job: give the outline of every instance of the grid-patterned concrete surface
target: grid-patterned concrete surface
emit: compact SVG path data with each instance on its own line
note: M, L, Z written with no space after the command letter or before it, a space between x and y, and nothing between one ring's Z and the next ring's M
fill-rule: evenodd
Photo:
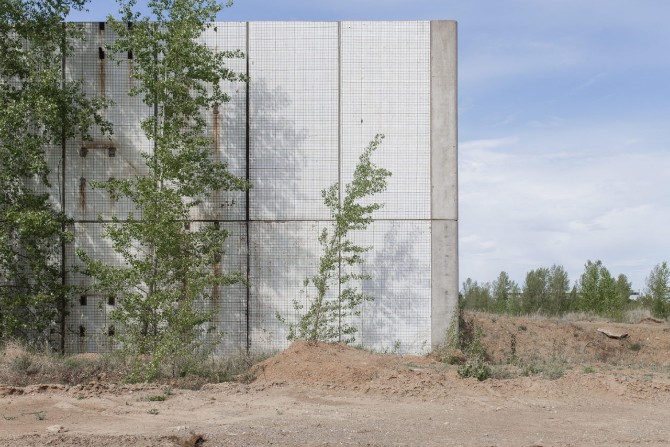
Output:
M212 142L212 156L228 163L232 173L249 179L254 187L247 193L217 193L193 212L194 224L209 225L219 221L231 231L221 269L246 273L251 287L238 286L215 291L217 316L210 327L224 333L220 353L248 349L278 349L286 346L286 328L275 318L277 312L294 319L293 299L300 299L303 279L314 274L319 256L318 233L331 219L319 192L336 181L350 182L359 153L378 132L386 136L374 162L392 172L388 190L374 199L385 204L368 230L354 235L360 244L373 246L362 269L374 277L358 286L377 299L364 305L358 322L360 344L376 350L398 348L403 352L421 353L430 349L455 307L457 269L456 216L449 217L451 232L440 231L439 241L432 230L437 206L433 191L449 185L451 197L456 198L455 144L451 163L430 167L438 148L432 135L438 121L455 132L456 115L431 106L431 101L441 101L446 92L434 92L434 83L455 73L455 59L435 70L435 32L455 45L455 28L440 22L413 22L283 22L219 23L201 37L202 42L218 50L243 50L246 58L229 60L230 68L248 75L250 82L221 85L232 99L207 116ZM90 186L94 180L132 177L146 173L141 154L151 152L151 145L139 127L141 119L153 113L138 97L131 97L133 61L128 54L120 63L111 61L104 49L116 38L110 28L97 23L85 23L85 39L65 63L67 78L83 80L87 94L109 97L115 104L104 113L115 129L111 138L94 133L92 141L68 141L64 158L50 157L53 173L65 165L64 210L75 219L75 243L67 251L67 265L76 265L75 248L84 248L95 257L118 263L98 221L136 213L131 204L116 200ZM93 293L72 302L67 343L70 352L110 350L115 330L108 316L115 303ZM80 285L90 280L77 273L67 279ZM436 262L434 252L436 245L448 258ZM437 82L442 89L456 89L454 84ZM438 322L435 301L440 300Z

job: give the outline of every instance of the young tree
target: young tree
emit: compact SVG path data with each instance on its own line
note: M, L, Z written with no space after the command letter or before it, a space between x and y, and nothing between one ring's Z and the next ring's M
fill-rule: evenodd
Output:
M633 292L632 287L632 283L628 279L626 275L622 273L618 275L616 282L617 292L618 298L624 305L628 303Z
M472 280L471 278L467 278L463 284L462 295L463 308L482 311L489 311L492 302L491 287L489 283L484 283L480 285L477 281Z
M510 297L507 304L507 313L511 315L521 315L521 303L522 291L518 284L515 281L510 291Z
M518 285L513 281L505 271L502 271L496 280L492 282L491 289L492 299L493 303L492 307L495 312L504 313L509 311L514 304L513 301L516 298L512 295L517 288L518 290Z
M579 290L576 282L570 290L568 297L568 310L572 311L576 311L579 310L579 303L580 305L579 296Z
M56 320L62 323L53 328L60 334L60 351L64 349L64 322L72 289L65 285L65 271L62 262L62 247L72 238L67 226L69 220L62 210L55 206L47 194L49 169L45 158L48 150L60 150L66 139L78 136L87 139L90 128L97 123L105 132L110 130L98 113L104 102L98 99L89 99L84 94L81 82L66 80L62 71L62 60L72 52L71 42L82 37L75 25L62 23L72 9L82 9L87 0L57 0L41 2L14 0L3 0L0 4L0 291L0 338L19 337L30 342L45 341L47 328Z
M655 316L659 318L668 318L670 315L670 269L665 261L653 267L646 281L646 294L651 298L652 306L652 311Z
M383 204L366 202L368 198L385 190L390 172L375 165L371 159L372 154L378 149L384 136L378 133L363 152L355 169L352 182L344 187L344 197L340 199L340 186L337 182L321 192L325 204L329 209L335 225L331 231L324 227L319 239L322 251L317 273L304 281L305 291L313 286L314 296L306 292L309 302L306 313L301 315L297 324L290 323L281 315L277 313L277 318L289 326L288 340L303 339L311 341L338 341L348 343L354 342L357 328L349 323L348 318L360 315L360 305L375 298L358 290L351 282L371 279L370 275L352 272L353 268L363 263L362 255L373 247L356 245L351 239L350 231L365 230L373 220L372 213L382 208ZM329 291L339 284L340 292L333 297L329 297ZM299 313L305 306L296 300L293 305Z
M601 291L601 296L602 308L600 312L601 314L613 319L620 321L623 317L624 303L620 298L617 288L616 281L607 269L603 269L600 287Z
M578 282L579 298L579 310L585 311L589 311L589 310L598 312L601 307L600 299L601 295L599 289L601 270L604 268L601 261L598 259L595 263L590 260L585 264L585 269Z
M539 268L528 272L522 289L521 304L521 312L527 314L539 311L547 306L549 293L549 269L545 268Z
M554 265L549 269L547 294L548 302L546 309L547 312L553 315L558 315L567 311L569 307L569 303L568 294L570 283L568 275L563 266L558 265Z
M150 0L151 19L134 11L135 0L121 0L122 19L109 21L119 37L111 50L115 52L133 51L136 86L129 94L140 96L158 112L141 123L143 131L153 143L153 152L144 154L149 174L144 178L111 180L96 185L116 197L128 197L135 205L142 218L131 216L125 221L116 220L106 227L106 234L125 263L123 267L113 267L79 252L87 267L87 272L97 280L95 287L104 293L117 295L119 299L111 317L121 326L120 338L124 352L131 358L130 379L150 379L160 375L164 366L172 366L172 374L184 374L199 360L204 348L200 326L211 317L201 305L209 299L212 288L244 281L240 272L216 274L213 269L223 254L223 244L229 233L215 223L189 229L185 227L192 209L215 190L244 190L249 186L245 181L230 174L225 163L214 161L211 156L212 141L206 132L206 123L203 113L229 100L220 85L222 81L237 81L245 78L226 67L226 59L243 56L240 52L218 52L196 41L223 6L213 0Z
M604 266L600 260L593 262L589 260L585 266L585 270L579 281L579 292L580 296L579 305L579 309L585 311L593 311L599 314L618 319L623 316L623 303L619 298L616 281Z

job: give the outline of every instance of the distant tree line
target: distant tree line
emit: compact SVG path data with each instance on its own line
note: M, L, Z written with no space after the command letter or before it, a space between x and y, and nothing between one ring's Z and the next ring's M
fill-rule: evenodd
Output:
M513 315L537 313L548 315L559 315L573 311L592 312L616 320L622 320L625 311L634 308L648 308L655 317L667 319L670 315L670 269L665 261L654 267L646 279L644 293L635 300L631 299L633 292L631 283L624 273L614 277L600 260L590 261L585 264L584 271L572 287L568 275L563 266L541 267L528 272L524 282L521 286L511 279L506 271L502 271L494 281L481 283L469 278L465 280L460 295L461 305L466 309Z

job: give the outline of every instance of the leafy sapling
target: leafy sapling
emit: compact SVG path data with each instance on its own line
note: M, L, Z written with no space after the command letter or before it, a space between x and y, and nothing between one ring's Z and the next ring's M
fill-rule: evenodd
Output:
M373 220L372 214L384 206L380 203L370 202L369 197L384 191L391 173L387 170L376 166L371 159L372 154L378 149L384 136L379 133L362 152L354 172L352 182L345 185L342 198L339 181L321 192L325 205L329 208L333 223L332 229L324 228L319 237L322 255L319 261L317 274L305 279L303 283L307 306L298 300L294 300L294 308L301 315L297 323L289 323L284 316L277 314L277 318L289 326L288 340L304 339L311 341L338 341L348 343L354 342L357 328L350 323L351 317L360 316L360 305L365 301L373 301L373 297L357 289L356 282L371 279L370 275L356 272L356 267L364 264L363 254L373 247L357 245L351 238L351 232L365 230Z

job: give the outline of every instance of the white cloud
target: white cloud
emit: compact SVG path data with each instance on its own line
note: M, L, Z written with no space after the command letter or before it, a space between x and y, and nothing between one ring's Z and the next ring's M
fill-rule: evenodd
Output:
M537 146L536 142L517 137L470 141L460 144L460 234L461 280L469 276L481 281L492 280L502 270L506 270L521 283L527 270L556 263L565 265L573 280L577 279L587 259L601 259L614 274L626 273L638 288L642 288L644 279L653 265L669 257L670 242L665 235L670 216L670 196L666 187L670 152L646 152L641 149L622 153L583 154L566 152L554 154L528 149ZM545 137L560 139L560 135L553 133Z

